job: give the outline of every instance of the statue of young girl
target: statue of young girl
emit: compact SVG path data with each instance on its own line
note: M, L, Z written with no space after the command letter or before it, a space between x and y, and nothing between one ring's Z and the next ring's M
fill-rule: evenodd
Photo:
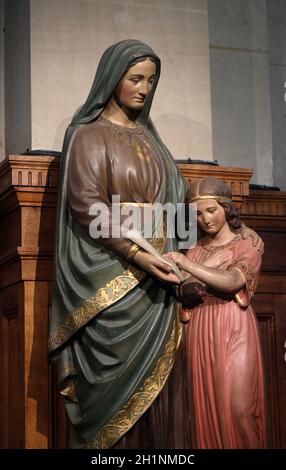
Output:
M187 282L185 290L191 292L191 282L200 286L200 301L196 298L196 305L189 310L183 308L183 317L189 316L190 320L187 327L186 348L191 416L193 448L264 448L265 441L264 383L261 348L257 323L254 312L250 304L257 282L261 261L261 254L253 244L251 238L243 239L236 229L240 228L239 215L231 199L231 192L222 180L211 178L202 178L192 184L190 190L190 202L197 203L197 222L204 235L194 248L190 249L185 256L180 253L170 253L165 256L175 262L179 268L191 275ZM184 286L182 292L182 302L191 307L192 295L184 296Z

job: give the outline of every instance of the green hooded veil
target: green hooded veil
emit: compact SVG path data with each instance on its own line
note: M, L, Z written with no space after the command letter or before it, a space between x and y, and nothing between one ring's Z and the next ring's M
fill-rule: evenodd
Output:
M160 72L160 60L150 47L137 40L124 40L108 48L101 58L91 90L85 103L75 115L66 132L61 163L58 196L55 248L55 274L50 326L49 348L51 361L56 365L59 390L64 397L66 409L72 426L71 447L83 447L106 448L112 447L138 420L151 405L162 389L171 371L181 334L181 326L178 319L176 302L172 290L105 248L85 232L70 211L67 195L67 182L70 151L74 136L80 127L97 120L128 67L135 60L146 57L152 57L157 65L157 80L138 118L139 122L144 126L161 155L164 172L164 181L161 202L183 203L185 199L186 184L177 169L172 157L160 139L150 118L149 113ZM161 252L176 250L176 239L156 240L155 244Z

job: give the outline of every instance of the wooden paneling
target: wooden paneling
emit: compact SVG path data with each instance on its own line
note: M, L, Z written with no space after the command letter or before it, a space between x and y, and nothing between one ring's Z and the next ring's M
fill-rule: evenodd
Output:
M48 283L44 282L24 281L24 294L23 298L25 309L30 314L24 316L23 321L25 345L24 350L24 379L25 415L29 417L26 421L25 434L25 448L49 448L50 431L49 427L50 421L49 416L50 412L49 407L49 389L50 385L49 374L49 369L47 355L48 329L48 319L47 315L48 307Z
M275 313L274 296L271 294L257 294L253 306L255 310L258 321L260 332L263 355L263 360L265 377L266 403L267 442L267 447L271 448L276 447L280 447L280 437L279 406L276 400L278 391L277 388L277 382L278 378L276 362L275 326Z
M246 224L258 232L265 242L265 251L263 256L262 273L256 294L254 298L253 305L259 319L267 314L271 315L271 327L265 335L265 328L262 328L262 343L264 355L266 379L267 405L269 426L268 431L269 447L286 448L286 367L285 352L286 330L286 192L262 190L251 190L248 198L243 201L240 211Z
M286 338L286 293L281 295L275 296L275 312L279 312L276 316L276 328L275 332L276 336L276 353L277 375L278 392L275 398L279 404L280 422L280 443L282 448L286 448L286 360L285 356Z
M211 176L215 178L219 178L224 180L228 185L232 192L233 197L235 201L242 201L245 197L249 195L249 181L253 173L252 169L242 168L236 168L216 166L209 165L195 164L178 164L178 166L184 176L189 183L196 179L207 176Z
M0 390L1 412L1 418L0 437L1 447L8 448L14 448L23 447L23 436L24 414L23 401L21 391L23 383L23 376L21 364L21 347L20 336L21 324L19 316L19 308L21 292L21 285L15 285L1 292L0 340L1 362L1 385Z

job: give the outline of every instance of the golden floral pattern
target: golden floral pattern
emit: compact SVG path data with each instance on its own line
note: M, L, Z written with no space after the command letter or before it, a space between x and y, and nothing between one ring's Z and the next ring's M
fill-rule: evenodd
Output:
M258 277L254 271L250 267L248 261L242 258L236 260L227 268L228 270L232 268L237 268L241 271L245 278L245 283L247 298L246 302L242 299L239 293L236 294L236 299L240 306L245 307L249 305L254 294L257 286L258 281Z
M127 270L120 275L113 279L101 289L99 289L95 295L89 299L87 299L79 309L70 314L65 323L57 328L55 331L50 334L49 343L49 351L52 351L63 344L78 330L95 316L105 309L124 297L127 293L141 282L146 276L145 272L138 269L130 265ZM163 252L166 242L166 237L162 238L155 238L149 241L161 254Z

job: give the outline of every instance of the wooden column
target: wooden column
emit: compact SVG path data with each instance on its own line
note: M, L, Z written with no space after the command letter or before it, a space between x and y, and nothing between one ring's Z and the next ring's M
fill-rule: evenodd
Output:
M0 284L1 288L0 303L0 342L1 346L0 357L1 382L0 389L1 422L0 427L0 446L6 448L47 448L53 446L52 424L52 403L54 399L51 375L47 359L48 317L50 302L51 284L53 276L53 241L58 173L58 159L54 157L28 156L11 156L0 166L0 217L1 221L0 242Z

